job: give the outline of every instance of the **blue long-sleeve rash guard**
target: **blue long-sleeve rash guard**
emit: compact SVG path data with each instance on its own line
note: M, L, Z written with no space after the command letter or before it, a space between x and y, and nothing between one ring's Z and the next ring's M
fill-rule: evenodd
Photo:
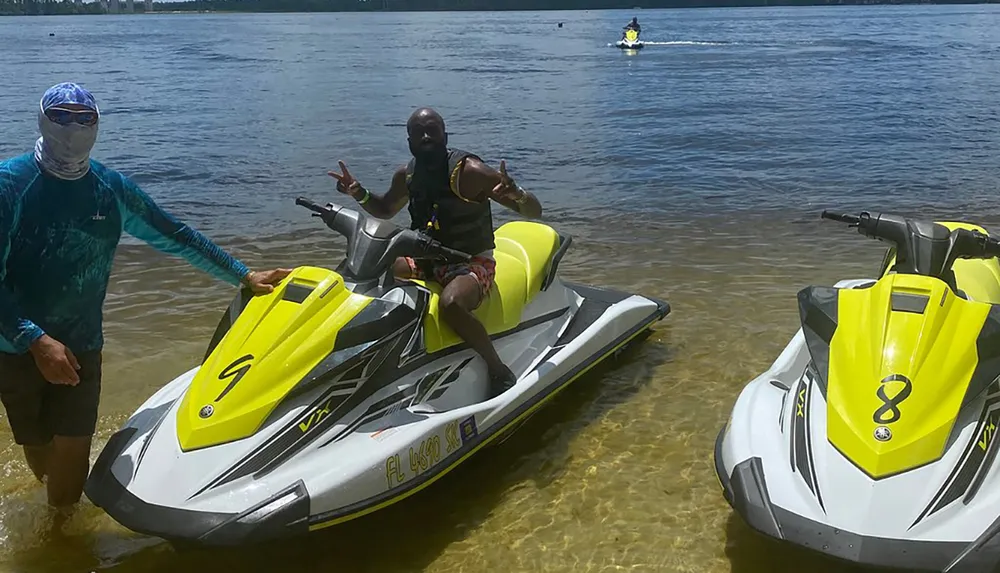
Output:
M76 181L61 180L41 171L31 153L0 163L0 352L24 354L35 340L46 333L77 353L103 348L103 304L116 250L123 231L164 252L182 257L192 265L236 286L251 270L199 233L165 212L129 178L92 160L90 173Z

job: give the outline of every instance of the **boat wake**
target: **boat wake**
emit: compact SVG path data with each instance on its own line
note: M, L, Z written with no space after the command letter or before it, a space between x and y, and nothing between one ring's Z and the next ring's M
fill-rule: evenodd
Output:
M722 42L700 41L667 41L663 42L647 41L643 41L644 45L678 46L715 46L732 45L732 42Z
M641 40L645 46L722 46L735 45L735 42L723 42L701 41L661 41L663 42ZM616 46L617 42L609 42L607 46Z

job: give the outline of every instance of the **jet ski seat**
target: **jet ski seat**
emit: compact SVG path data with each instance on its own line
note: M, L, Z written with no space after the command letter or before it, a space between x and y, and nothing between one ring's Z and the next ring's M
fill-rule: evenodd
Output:
M965 294L965 299L992 304L1000 304L1000 265L995 258L986 260L972 260L962 259L956 260L952 267L955 273L956 283L960 293Z
M534 222L515 221L503 225L495 231L495 242L494 257L496 261L495 279L489 295L473 313L486 327L488 333L492 335L512 329L518 325L524 308L540 291L549 267L549 262L560 246L559 236L550 226ZM424 342L429 354L463 342L458 336L439 316L438 303L442 288L436 281L413 281L428 288L432 293L428 311L424 321Z

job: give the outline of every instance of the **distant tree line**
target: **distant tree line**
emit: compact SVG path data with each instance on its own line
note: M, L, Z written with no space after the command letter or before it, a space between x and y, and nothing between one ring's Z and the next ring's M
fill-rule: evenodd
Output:
M186 2L156 1L153 11L281 12L393 11L462 10L560 10L593 9L711 7L784 6L879 4L944 4L977 3L977 0L195 0ZM0 15L103 14L108 2L88 1L79 4L72 0L0 0ZM133 11L140 14L145 8L143 0L134 0ZM121 13L125 11L126 0L119 0ZM978 3L996 3L1000 0L978 0Z
M514 10L591 10L606 9L708 7L837 5L872 4L957 4L978 3L976 0L639 0L196 0L192 2L155 2L156 10L173 11L197 10L202 11L277 12L376 11L480 10L485 11ZM979 0L979 3L994 3L1000 0Z
M71 0L0 0L0 15L19 15L24 14L28 15L81 14L102 14L103 10L99 2L77 4Z

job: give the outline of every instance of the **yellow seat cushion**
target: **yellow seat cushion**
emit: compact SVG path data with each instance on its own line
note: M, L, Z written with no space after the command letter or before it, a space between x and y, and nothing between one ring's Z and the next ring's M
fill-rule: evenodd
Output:
M485 325L488 333L492 335L504 332L518 326L524 308L540 291L552 257L559 247L559 235L549 226L539 223L523 221L516 221L505 224L495 231L495 250L496 268L494 282L487 298L473 314ZM424 320L424 334L425 346L429 354L463 342L452 329L440 319L438 307L442 286L435 281L413 281L425 286L432 293L427 315Z

